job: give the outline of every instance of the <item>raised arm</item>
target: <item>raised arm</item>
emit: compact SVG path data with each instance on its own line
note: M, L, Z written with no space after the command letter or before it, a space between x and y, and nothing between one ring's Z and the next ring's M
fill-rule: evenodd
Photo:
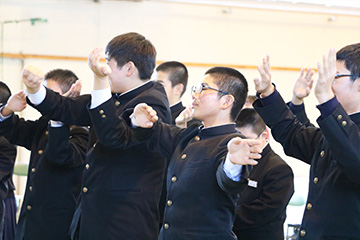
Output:
M43 86L42 83L44 79L44 75L38 67L27 65L22 72L22 79L26 87L28 93L28 97L27 99L29 104L36 109L44 116L50 119L60 121L70 125L74 124L76 125L87 126L91 124L86 106L91 101L90 95L82 95L74 99L79 93L81 88L81 82L79 81L74 84L67 93L63 96Z
M281 143L287 155L300 159L307 163L311 163L318 141L322 136L318 128L309 128L305 129L303 125L298 121L296 119L294 114L289 109L280 95L271 83L270 64L269 58L268 56L263 59L263 63L258 68L260 75L260 79L254 79L255 87L261 97L253 104L254 108L259 114L267 125L271 128L275 140Z

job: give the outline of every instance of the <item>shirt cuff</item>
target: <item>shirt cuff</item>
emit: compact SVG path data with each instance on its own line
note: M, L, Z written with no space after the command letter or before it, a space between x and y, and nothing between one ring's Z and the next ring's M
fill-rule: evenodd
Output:
M34 106L38 105L43 102L46 96L46 90L45 86L41 85L39 91L35 93L28 93L26 89L25 92L25 93L28 98L32 104L36 105Z
M264 98L261 98L259 93L256 94L257 97L261 102L263 106L267 106L272 104L272 103L276 101L276 99L280 96L279 92L275 88L273 93L268 96Z
M223 165L223 169L225 173L231 180L236 181L240 181L242 176L241 174L242 170L242 165L235 164L230 161L228 156L227 154L225 161Z
M58 121L50 120L50 127L62 127L63 125L64 124L60 121Z
M296 105L291 102L290 101L289 106L290 110L296 115L296 113L298 113L304 111L304 103L300 104L301 105Z
M140 125L138 125L134 115L134 113L132 113L129 117L131 121L131 124L132 128L136 128Z
M93 109L99 106L110 99L112 97L110 88L106 88L106 89L95 90L91 91L91 104L90 109Z
M1 107L0 110L0 122L1 122L11 117L13 114L7 115L9 116L4 116L1 114L2 110L5 106L5 105Z
M321 112L321 116L322 118L326 118L327 116L331 115L331 114L336 108L339 104L338 100L337 99L335 95L334 97L326 102L316 106L320 111Z

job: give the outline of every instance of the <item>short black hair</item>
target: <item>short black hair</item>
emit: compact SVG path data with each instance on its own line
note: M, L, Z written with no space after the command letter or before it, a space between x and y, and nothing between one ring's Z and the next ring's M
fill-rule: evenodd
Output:
M224 67L213 67L206 72L205 75L209 75L214 78L214 83L218 86L219 90L225 91L229 93L233 96L235 100L232 107L230 115L232 121L235 121L237 117L245 102L247 96L248 90L248 84L246 78L238 71L232 68ZM219 96L223 96L223 93L219 92Z
M44 78L45 81L50 80L54 81L58 83L62 93L66 93L71 87L78 79L78 77L72 71L64 69L56 69L52 70L47 73L46 74Z
M254 133L256 133L258 135L265 131L266 129L266 125L265 123L258 113L254 109L250 108L246 108L242 110L241 111L238 117L235 122L236 124L236 128L245 127L250 127Z
M130 61L134 63L134 64L138 70L140 79L145 80L149 80L154 70L156 63L156 50L152 43L143 36L139 34L134 32L129 33L123 34L115 37L110 41L106 47L105 53L106 53L108 59L114 58L120 68Z
M339 50L336 55L337 61L344 61L345 63L346 68L351 72L351 80L354 81L359 77L360 77L360 43L358 43L354 44L348 45Z
M178 84L183 84L184 88L181 94L181 96L185 93L187 85L188 79L188 71L185 65L179 62L175 61L170 61L162 63L156 68L157 72L161 71L169 74L169 79L173 88L175 86Z
M11 95L11 92L9 88L4 82L0 81L0 104L6 104Z

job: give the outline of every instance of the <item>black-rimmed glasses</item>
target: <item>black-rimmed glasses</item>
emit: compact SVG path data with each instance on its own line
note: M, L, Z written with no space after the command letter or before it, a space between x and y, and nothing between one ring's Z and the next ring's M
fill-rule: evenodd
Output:
M359 75L345 74L336 74L335 76L335 80L336 79L343 77L353 77L357 78L360 77Z
M232 95L229 92L225 91L224 91L217 89L207 86L203 83L199 84L201 85L196 86L192 86L191 90L192 94L199 94L204 90L205 90L209 89L214 90L221 93L225 95Z

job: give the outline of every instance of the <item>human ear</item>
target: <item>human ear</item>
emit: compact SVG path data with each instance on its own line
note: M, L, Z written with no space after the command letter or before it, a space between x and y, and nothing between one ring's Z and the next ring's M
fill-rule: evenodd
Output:
M123 66L125 67L127 72L126 75L128 77L132 75L136 67L134 63L131 61L130 61Z
M181 83L178 84L174 86L176 87L174 87L176 91L177 94L180 95L181 95L182 91L183 93L184 85Z
M225 95L224 98L225 96L225 101L223 103L223 107L226 108L232 105L235 99L234 98L232 95Z

